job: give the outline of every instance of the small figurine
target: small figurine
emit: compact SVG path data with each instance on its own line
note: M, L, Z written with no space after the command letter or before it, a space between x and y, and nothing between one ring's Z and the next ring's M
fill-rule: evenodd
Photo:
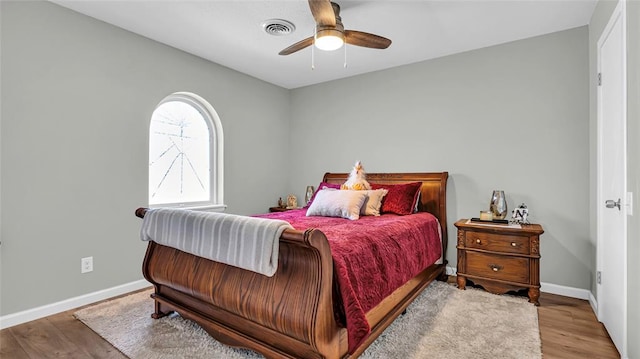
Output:
M282 199L282 197L280 197L278 201L278 207L283 208L287 207L286 206Z
M529 224L529 222L527 219L528 215L528 211L527 207L523 202L519 207L514 209L512 212L512 216L511 221L512 223L525 224Z
M297 199L295 195L291 194L287 197L287 208L297 208Z
M371 190L371 186L366 179L366 174L362 165L360 161L357 161L354 166L346 182L341 185L341 189L346 190Z

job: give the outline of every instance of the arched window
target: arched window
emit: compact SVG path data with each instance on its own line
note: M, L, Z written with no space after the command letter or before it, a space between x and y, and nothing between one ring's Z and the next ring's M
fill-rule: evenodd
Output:
M158 104L152 115L149 130L149 206L154 207L168 206L173 207L200 208L219 210L225 209L223 199L223 133L220 120L216 112L208 102L199 96L192 93L178 92L168 96Z

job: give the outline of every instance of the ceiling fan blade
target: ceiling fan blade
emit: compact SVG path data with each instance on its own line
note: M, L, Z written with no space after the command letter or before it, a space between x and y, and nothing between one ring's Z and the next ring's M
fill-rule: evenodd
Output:
M314 42L314 37L308 37L286 48L279 52L279 55L288 55L303 49L313 44Z
M389 39L373 34L359 31L349 30L344 30L345 39L346 43L353 45L364 47L380 49L385 49L389 47L392 41Z
M312 14L316 22L317 26L325 26L336 27L336 17L330 0L308 0L309 6Z

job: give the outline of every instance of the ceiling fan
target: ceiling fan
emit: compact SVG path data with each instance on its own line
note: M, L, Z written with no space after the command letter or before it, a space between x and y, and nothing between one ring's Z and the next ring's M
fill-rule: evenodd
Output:
M364 47L380 49L385 49L390 46L391 40L374 34L352 30L345 30L339 13L341 9L339 5L329 0L308 0L309 6L312 14L316 22L316 32L314 36L306 38L280 51L278 55L288 55L303 49L314 44L317 48L328 51L339 49L344 43Z

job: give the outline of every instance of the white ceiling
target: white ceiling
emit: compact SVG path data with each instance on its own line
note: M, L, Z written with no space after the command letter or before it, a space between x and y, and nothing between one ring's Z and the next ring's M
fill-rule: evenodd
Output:
M576 27L588 24L597 0L507 0L365 1L338 0L345 29L365 31L387 37L393 41L389 49L381 50L347 46L347 68L343 67L345 53L342 49L332 52L315 51L315 69L311 69L312 52L310 47L288 56L279 56L278 51L313 34L314 22L306 0L271 1L219 0L180 1L176 0L142 1L86 0L51 0L57 4L271 83L290 89L425 60ZM295 24L297 30L288 36L272 36L263 31L262 24L266 19L285 19Z

